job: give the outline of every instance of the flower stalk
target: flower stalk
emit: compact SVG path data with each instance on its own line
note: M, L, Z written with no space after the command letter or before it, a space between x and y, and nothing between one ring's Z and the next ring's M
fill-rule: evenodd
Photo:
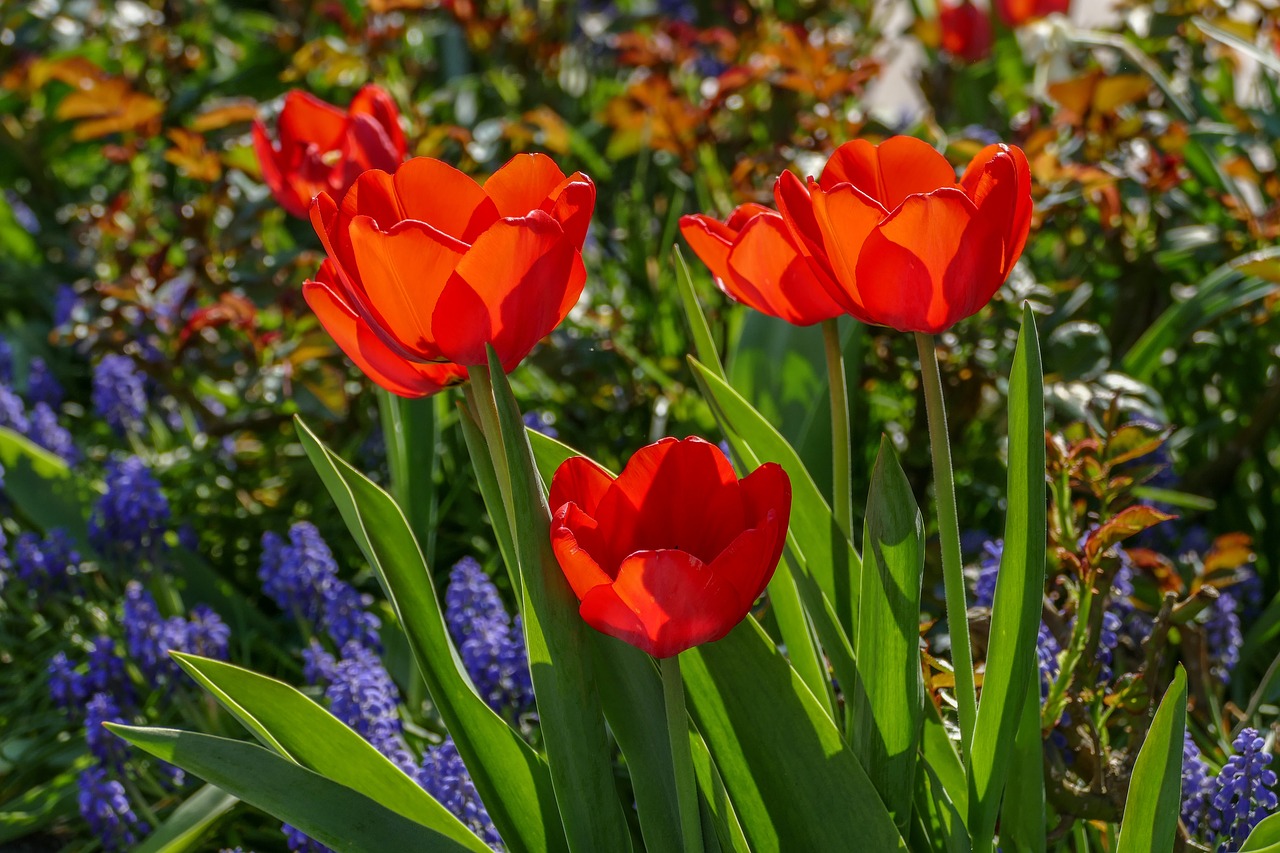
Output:
M851 443L846 376L839 331L838 320L834 318L822 321L822 328L828 375L831 410L833 482L833 511L840 529L846 538L851 539L852 523L852 481L850 451Z
M659 660L662 678L665 714L673 765L684 853L702 853L703 849L701 826L689 735L689 730L683 685L678 654Z
M953 472L942 387L934 337L930 334L916 333L915 337L921 366L932 458L947 615L951 641L963 760L969 766L977 709L977 704L967 612L966 590L963 570Z

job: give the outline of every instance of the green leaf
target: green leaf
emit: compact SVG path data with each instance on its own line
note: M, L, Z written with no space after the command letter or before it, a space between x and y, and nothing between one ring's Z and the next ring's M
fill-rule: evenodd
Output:
M403 816L430 827L474 851L485 853L489 848L457 818L371 744L315 702L287 684L227 663L172 651L171 657L270 749L330 779L362 793Z
M892 819L867 775L821 705L755 621L751 616L721 640L691 649L680 657L690 709L723 779L752 850L843 850L856 838L861 849L880 851L907 849Z
M1130 781L1116 853L1148 853L1152 850L1172 850L1180 816L1181 798L1181 779L1187 695L1186 674L1179 664L1173 681L1165 693L1139 752Z
M415 399L403 398L378 387L377 393L388 466L390 471L392 493L409 520L411 529L421 545L426 559L431 562L434 550L436 500L435 491L435 473L437 456L436 399L431 397Z
M750 848L721 776L712 759L706 743L698 732L690 728L692 761L699 788L700 800L703 807L703 826L711 828L721 849L735 853L750 853Z
M59 457L8 428L0 427L0 464L4 469L5 492L21 514L36 526L46 531L55 528L64 528L80 547L87 547L87 521L95 494L94 490Z
M1274 282L1249 272L1280 257L1280 246L1243 255L1215 270L1198 283L1189 299L1173 304L1161 314L1125 355L1120 366L1122 371L1143 382L1149 381L1160 364L1166 352L1176 352L1199 330L1205 328L1231 312L1274 293L1277 286Z
M854 724L850 742L900 829L908 828L911 814L918 744L923 720L924 687L920 662L919 625L924 556L924 523L907 480L887 439L883 437L870 484L863 538L863 565L856 653L858 676L851 699Z
M530 428L525 429L531 446L535 462L543 483L549 486L555 471L563 462L572 457L582 455L570 446Z
M1238 853L1280 853L1280 814L1272 814L1261 821L1252 831Z
M595 686L590 656L583 653L591 630L578 614L578 602L556 559L550 543L550 513L522 418L496 352L489 346L489 378L510 479L510 509L513 535L523 588L522 616L542 735L560 811L572 851L625 851L631 849L631 838L614 785L610 750L600 698ZM475 387L477 398L486 389Z
M522 738L483 701L467 678L449 634L429 571L404 517L389 495L331 452L298 420L298 437L334 499L355 540L378 575L389 600L409 638L418 665L432 699L452 737L500 834L510 849L535 851L566 849L548 766Z
M187 770L230 794L290 824L339 853L385 853L389 851L464 851L468 849L445 835L395 813L371 799L254 744L174 729L134 727L108 723L107 728L147 753Z
M1035 689L1026 691L1023 715L1018 724L1005 794L1001 806L1000 835L1002 844L1011 849L1028 853L1046 853L1046 821L1044 775L1044 748L1041 733L1040 691ZM1040 671L1034 666L1027 676L1038 684Z
M852 626L860 580L861 563L850 541L841 533L829 506L794 450L772 426L731 388L707 368L691 358L695 376L737 458L746 466L755 468L766 461L778 462L788 473L792 488L792 513L787 538L790 560L777 573L789 572L836 676L849 694L857 680L852 635L844 626ZM801 671L816 695L822 695L827 683L824 673L820 690L805 662L809 655L796 657ZM845 604L843 617L836 609L836 597Z
M1033 676L1045 574L1046 526L1046 479L1042 369L1034 316L1026 306L1011 373L1009 391L1009 459L1006 520L1003 550L992 610L987 659L974 736L973 753L969 758L970 775L969 830L976 849L985 849L991 842L1019 723L1023 716L1026 692L1039 682Z
M206 784L190 796L172 812L158 828L140 844L133 849L133 853L181 853L195 848L207 840L207 834L214 824L240 802L236 797L211 784Z
M718 351L705 316L694 289L691 273L678 246L672 246L672 260L676 273L677 289L692 336L696 355L700 361L714 371L719 378L726 379Z
M932 766L923 759L915 777L916 781L911 848L915 851L934 851L938 853L972 853L972 845L964 825L962 813L952 799Z
M516 554L508 517L502 502L501 488L487 442L467 407L459 405L459 421L483 502L490 515L489 521L518 601L521 595L521 584ZM468 399L472 399L470 389L467 389Z

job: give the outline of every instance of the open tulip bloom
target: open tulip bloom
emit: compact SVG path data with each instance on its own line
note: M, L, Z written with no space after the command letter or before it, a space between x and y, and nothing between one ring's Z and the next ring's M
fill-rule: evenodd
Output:
M700 644L718 640L744 619L773 576L785 542L791 503L790 481L780 465L768 462L740 481L719 447L695 437L682 440L667 438L636 451L617 479L589 459L577 456L562 463L552 481L549 503L554 512L550 534L557 559L579 601L582 618L594 628L663 659Z
M263 177L278 203L293 216L306 219L313 198L322 192L341 196L362 173L370 169L394 170L405 158L406 142L395 103L386 91L375 85L367 85L360 90L345 111L304 91L294 90L287 95L277 122L277 139L272 141L263 122L255 121L253 128L253 143Z
M326 192L315 197L310 218L329 256L313 280L304 283L303 296L340 347L376 384L405 398L426 396L466 378L466 367L486 365L486 345L492 345L506 370L511 370L564 319L581 294L586 277L580 252L594 207L596 186L582 172L566 177L548 156L521 154L499 169L482 185L444 162L424 157L409 160L392 173L374 169L361 175L339 203Z

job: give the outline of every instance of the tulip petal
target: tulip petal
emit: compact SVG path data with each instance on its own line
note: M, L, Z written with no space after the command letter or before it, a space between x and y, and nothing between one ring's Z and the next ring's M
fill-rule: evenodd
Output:
M872 233L863 247L857 270L866 312L877 322L904 331L938 333L979 309L1003 280L1003 240L991 240L992 228L977 217L970 198L958 189L943 189L927 196L911 196Z
M738 601L738 606L743 612L747 612L764 591L776 570L778 559L768 558L777 537L776 523L766 527L750 528L743 531L721 552L709 566L708 571L719 579L721 583L733 589Z
M343 143L339 165L330 172L329 184L335 192L340 192L353 183L365 170L376 169L392 172L399 166L402 155L397 152L385 128L369 115L356 115L350 119L346 138Z
M957 184L955 171L946 158L926 142L909 136L894 136L876 146L864 140L858 139L844 144L835 151L824 169L819 184L828 192L843 183L850 183L891 211L898 207L909 194L927 193Z
M596 586L612 584L613 579L600 565L596 556L604 550L601 546L602 534L595 519L585 512L576 503L570 502L561 506L554 515L551 526L551 543L558 562L575 595L581 600Z
M408 218L395 187L393 175L383 170L371 169L360 174L342 199L339 210L340 215L335 227L338 232L344 232L351 220L360 215L371 217L380 229L389 230L397 223Z
M823 274L803 256L788 232L784 220L779 214L769 212L758 215L744 226L729 254L728 265L744 296L753 295L740 284L750 283L760 304L754 304L746 298L735 297L763 312L797 325L809 325L841 315L845 310L827 295L830 287L819 282L818 276Z
M452 364L419 365L404 361L387 348L341 297L332 285L333 273L331 262L325 261L317 275L316 280L304 282L303 296L326 330L347 356L371 379L386 390L403 397L421 397L436 393L445 387L463 381L466 376L464 369Z
M740 280L733 274L729 264L729 255L733 248L733 241L739 236L736 228L701 214L683 216L680 221L681 232L690 247L712 274L720 290L736 301L767 313L767 302L753 284L753 279L748 276ZM739 216L736 210L731 220Z
M554 512L568 502L576 503L587 515L595 517L601 500L615 479L605 469L587 457L575 456L564 461L553 474L549 497L549 507Z
M718 447L697 437L680 440L665 438L636 452L601 500L596 517L602 529L609 531L610 564L633 550L663 548L681 550L709 562L741 532L745 525L742 501L737 495L738 481L732 466Z
M858 263L866 241L886 215L878 203L852 184L843 184L826 193L815 182L811 187L814 214L824 247L839 287L832 294L848 312L864 322L872 322L864 305L864 285L858 278Z
M273 145L262 122L255 120L252 127L252 140L263 180L271 191L274 198L290 215L302 218L307 217L307 205L287 182L280 164L280 153Z
M535 210L542 209L549 196L565 181L565 176L553 159L541 153L528 154L517 154L485 181L484 192L495 203L501 217L523 217Z
M423 360L439 360L440 354L431 334L431 316L443 290L468 247L424 223L413 220L402 221L386 232L379 230L368 216L356 216L350 224L349 232L364 297L363 301L381 326L401 345Z
M613 585L595 587L583 600L579 613L593 627L660 658L669 657L694 646L719 639L745 617L747 611L741 607L737 591L722 582L697 558L678 550L646 550L629 555L623 562Z
M286 158L291 157L293 146L315 144L321 152L337 149L345 130L347 115L345 111L302 90L294 89L287 94L277 122L277 134L280 144L280 149Z
M831 263L827 256L814 209L814 201L808 189L793 172L784 171L775 182L774 197L779 211L803 253L812 258L828 275L834 275Z
M991 210L992 217L1004 215L996 212L1002 208L1009 211L1009 225L1005 241L1005 272L1006 276L1022 253L1028 236L1032 212L1031 179L1029 166L1024 153L1018 147L1001 144L994 144L986 147L974 157L961 179L961 185L980 210ZM994 193L996 200L989 198Z
M551 214L561 225L567 237L574 246L580 249L584 243L594 209L596 197L596 188L590 178L580 172L576 172L553 190L541 208Z
M390 144L396 165L403 159L408 149L403 130L399 123L399 111L394 101L388 92L375 84L366 84L354 96L348 108L349 117L368 115L382 127Z
M535 211L525 218L501 220L480 236L459 263L452 278L445 287L433 314L432 330L441 352L450 360L467 365L487 364L485 344L493 344L506 370L512 370L536 344L561 322L581 294L585 276L577 251L565 237L560 226L547 212Z
M500 217L497 208L480 186L470 176L443 162L432 158L420 157L411 159L397 169L393 178L394 190L400 202L405 218L419 220L464 243L471 244Z
M778 213L763 205L750 202L737 206L725 222L725 226L734 233L740 232L745 226L749 222L759 215L764 214L774 214Z

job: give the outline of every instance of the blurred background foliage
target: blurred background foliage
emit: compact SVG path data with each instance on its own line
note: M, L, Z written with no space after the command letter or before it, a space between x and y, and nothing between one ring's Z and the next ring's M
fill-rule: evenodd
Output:
M367 81L386 86L401 108L413 155L436 156L480 177L519 151L541 150L595 178L600 195L586 250L587 292L570 317L513 376L517 392L564 441L616 468L640 445L661 435L716 434L685 359L690 349L669 259L681 214L725 214L742 201L771 202L772 178L785 167L814 175L834 146L857 137L918 134L961 164L991 140L1021 145L1032 163L1036 216L1024 259L992 305L941 337L963 525L978 533L1001 528L1005 381L1023 299L1040 315L1052 429L1066 448L1088 439L1104 447L1128 421L1141 420L1161 461L1142 474L1089 492L1155 502L1176 515L1166 550L1194 531L1243 534L1239 565L1257 563L1253 614L1229 685L1202 687L1201 725L1222 729L1220 701L1256 715L1280 696L1272 661L1280 647L1276 568L1280 560L1280 142L1280 13L1268 4L1199 1L1092 3L1012 29L992 14L987 49L943 51L945 29L931 0L903 2L389 0L301 2L35 0L0 4L0 329L10 351L7 384L33 406L38 362L66 389L55 419L74 439L72 503L35 509L21 482L34 475L6 449L8 535L84 524L111 458L134 454L158 477L173 518L147 577L174 575L187 600L213 603L231 627L233 660L298 680L300 635L260 592L261 537L305 518L324 531L345 576L374 589L295 437L292 416L300 413L340 454L386 479L377 400L305 308L298 288L323 257L309 224L287 218L262 183L248 133L254 117L271 119L291 87L342 105ZM69 798L84 748L32 746L67 726L43 695L46 663L74 630L108 625L124 578L101 553L101 606L54 614L29 597L0 610L0 843L90 845ZM820 335L732 305L695 262L698 287L735 385L795 443L822 487L830 488L829 431ZM924 411L909 337L851 323L844 328L853 414L855 494L865 494L879 434L891 437L923 505L929 473ZM436 398L440 519L434 562L497 561L448 393ZM146 403L134 422L114 426L94 395L104 355L127 355L141 379ZM402 649L386 637L389 665L412 704L421 700ZM1058 493L1084 527L1110 510ZM21 798L37 787L62 806L38 810ZM153 697L147 713L173 716Z

